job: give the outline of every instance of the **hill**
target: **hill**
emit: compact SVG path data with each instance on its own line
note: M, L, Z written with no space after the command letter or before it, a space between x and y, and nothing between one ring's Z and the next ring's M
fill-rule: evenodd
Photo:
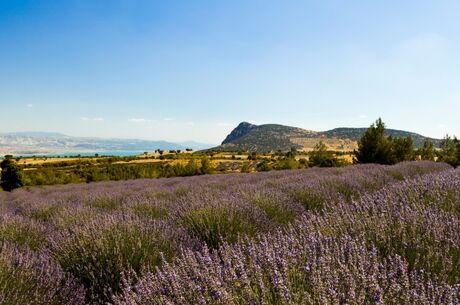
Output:
M227 136L220 146L214 148L217 150L225 150L266 151L276 151L278 150L287 151L293 148L306 151L311 150L319 141L323 141L331 150L344 151L350 151L357 148L357 143L367 128L337 128L326 131L315 131L294 127L275 124L254 125L246 122L242 122ZM411 132L401 130L387 129L386 132L387 136L398 137L404 137L411 136L414 142L414 147L420 147L427 137ZM440 139L432 139L435 145L439 147Z

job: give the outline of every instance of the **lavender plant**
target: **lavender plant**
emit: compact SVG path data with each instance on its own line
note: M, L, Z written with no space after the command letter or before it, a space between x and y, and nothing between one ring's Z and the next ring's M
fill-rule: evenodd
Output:
M19 246L28 246L31 250L36 250L40 249L44 247L46 243L46 231L43 225L31 219L16 215L5 214L0 216L0 241L6 242L13 243Z
M172 264L165 262L161 269L138 276L127 274L122 294L114 297L115 304L344 304L458 304L460 300L459 267L460 250L459 216L456 212L444 207L447 197L450 204L458 205L460 201L460 174L450 171L392 185L372 195L366 195L361 199L350 203L345 201L323 214L308 213L285 230L278 230L270 235L262 234L253 239L245 238L235 245L226 244L217 251L210 251L206 248L200 252L186 250ZM438 195L428 196L429 200L422 200L428 191ZM129 282L134 278L137 283Z
M79 285L70 277L63 272L59 265L52 261L43 253L34 253L24 248L20 249L9 243L0 243L0 304L5 305L27 304L48 305L58 305L62 304L75 305L83 304L85 295L85 291L83 287Z
M147 180L118 181L15 190L11 193L0 193L0 243L7 243L2 265L8 265L8 273L3 273L0 289L4 303L12 302L10 291L24 304L84 304L104 304L108 302L120 304L427 304L458 304L459 264L459 171L441 163L425 162L406 162L394 166L362 165L343 168L314 169ZM69 282L78 295L68 294L62 285ZM11 253L21 253L24 263L16 264ZM50 278L42 281L38 270L56 270L45 274ZM19 283L12 274L21 274ZM37 301L42 294L44 302Z
M159 264L160 253L167 258L171 257L179 248L179 244L187 245L187 236L181 236L179 230L175 230L162 223L148 221L135 217L121 214L99 217L55 234L50 241L49 256L55 259L65 271L73 275L78 282L88 289L87 301L103 302L108 300L111 294L118 291L121 273L126 270L132 270L137 271L148 270Z

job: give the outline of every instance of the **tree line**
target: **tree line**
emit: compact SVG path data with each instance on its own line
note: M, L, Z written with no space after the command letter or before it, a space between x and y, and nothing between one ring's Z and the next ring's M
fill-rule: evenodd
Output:
M413 142L411 137L401 138L385 137L385 125L380 118L369 127L358 142L358 148L354 153L354 163L361 163L393 164L404 161L409 161L418 159L444 162L456 167L460 164L460 141L455 137L446 136L442 141L438 150L435 147L431 139L425 139L423 146L416 150L413 148Z

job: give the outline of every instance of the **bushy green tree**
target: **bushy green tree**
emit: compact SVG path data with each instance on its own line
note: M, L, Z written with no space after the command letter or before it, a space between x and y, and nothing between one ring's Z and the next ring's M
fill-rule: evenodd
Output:
M11 157L5 155L5 159L0 163L1 171L1 187L6 191L11 191L22 186L23 186L23 182L21 173L19 168Z
M273 169L272 165L266 160L264 160L260 162L256 165L257 171L269 171Z
M431 139L425 139L422 147L418 150L417 154L419 154L421 159L424 160L434 161L436 156L436 152L435 147Z
M316 144L312 152L310 152L309 157L309 165L313 167L317 166L320 167L333 167L340 166L340 161L335 157L333 153L328 151L326 146L321 140L320 142Z
M184 172L179 174L181 177L182 175L189 176L196 175L200 173L200 170L195 160L194 159L190 159L186 165L185 164Z
M250 171L249 163L248 162L244 162L241 168L241 172L244 173L249 173Z
M246 159L251 160L257 160L258 157L256 152L251 152L248 156L248 158Z
M414 159L413 144L412 138L410 136L406 138L387 138L385 135L385 125L380 117L378 120L369 127L358 142L358 150L354 152L354 163L368 163L391 164Z
M409 136L405 138L394 138L388 137L388 141L391 148L391 163L396 163L400 162L413 160L415 159L415 155L413 147L413 139Z
M201 166L200 170L201 174L210 174L212 171L211 165L209 159L205 157L201 159Z
M458 139L455 137L453 138L448 135L446 135L443 140L442 140L440 145L439 160L443 162L445 162L453 166L458 166L460 163L459 153L460 149L459 147L460 145Z
M285 170L297 169L300 166L294 158L285 158L285 159L278 161L275 167L276 169Z
M355 156L355 163L372 163L391 164L391 148L385 135L385 125L380 117L378 120L369 127L361 138L358 143L358 150L354 152Z

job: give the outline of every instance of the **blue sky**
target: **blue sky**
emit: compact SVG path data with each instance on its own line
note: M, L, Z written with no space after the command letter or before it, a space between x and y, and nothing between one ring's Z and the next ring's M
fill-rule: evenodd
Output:
M460 32L460 1L390 0L362 1L340 0L225 0L168 1L112 0L28 0L0 0L0 131L56 131L78 136L87 136L201 141L218 144L239 121L250 121L256 123L279 123L317 130L324 130L341 126L367 126L380 115L390 128L404 129L439 138L447 133L460 135Z

